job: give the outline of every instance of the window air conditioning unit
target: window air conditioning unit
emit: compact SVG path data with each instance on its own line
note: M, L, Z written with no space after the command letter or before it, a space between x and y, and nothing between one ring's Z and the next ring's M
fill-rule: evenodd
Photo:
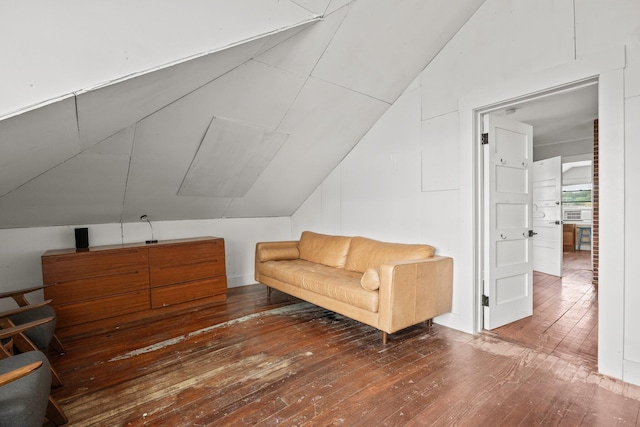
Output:
M582 210L578 209L574 209L576 210L567 210L563 211L563 220L575 221L579 221L582 220Z

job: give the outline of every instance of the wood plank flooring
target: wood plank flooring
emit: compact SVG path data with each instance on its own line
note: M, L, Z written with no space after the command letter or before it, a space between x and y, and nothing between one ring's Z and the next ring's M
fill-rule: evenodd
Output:
M534 311L532 316L496 329L488 333L500 338L532 347L552 354L565 353L581 356L593 362L595 368L597 361L597 289L592 283L591 254L588 250L563 253L563 278L534 272Z
M53 392L71 420L70 426L214 426L258 425L313 426L320 425L377 426L462 425L466 426L507 425L636 425L640 420L640 388L597 374L591 352L558 351L563 346L551 342L524 344L492 334L470 335L437 325L421 324L391 335L389 344L382 346L380 333L370 327L274 291L269 300L262 284L230 289L227 301L190 312L173 314L149 323L128 324L91 336L66 338L67 355L48 355L66 384Z

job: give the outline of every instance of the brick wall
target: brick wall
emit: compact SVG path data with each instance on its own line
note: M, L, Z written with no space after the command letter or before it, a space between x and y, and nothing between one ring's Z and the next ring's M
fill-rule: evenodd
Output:
M592 244L593 280L593 285L597 287L598 285L599 250L599 160L598 127L598 119L594 119L594 140L593 163L592 203L593 213L592 236Z

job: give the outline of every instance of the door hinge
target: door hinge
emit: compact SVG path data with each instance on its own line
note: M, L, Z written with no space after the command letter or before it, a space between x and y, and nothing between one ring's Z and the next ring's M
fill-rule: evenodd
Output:
M485 145L489 143L489 134L487 133L483 133L481 136L481 145Z
M482 295L482 306L487 307L489 307L489 297L485 295Z

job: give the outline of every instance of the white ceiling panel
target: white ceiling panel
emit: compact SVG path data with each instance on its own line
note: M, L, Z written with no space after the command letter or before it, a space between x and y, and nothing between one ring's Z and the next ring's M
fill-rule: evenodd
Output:
M292 0L293 2L310 11L316 14L320 15L324 14L331 0Z
M293 36L303 31L309 27L309 26L314 25L318 22L322 22L320 18L319 19L311 22L288 29L284 31L278 32L269 36L264 38L264 44L260 47L256 53L257 56L268 50L288 39Z
M208 101L206 97L202 98L192 96L180 100L172 104L139 122L136 129L123 213L123 221L137 221L142 214L147 214L151 218L174 219L188 219L220 216L228 202L213 199L185 198L177 195L181 184L205 135L212 117L206 106L200 103Z
M291 1L275 0L191 0L177 2L173 0L114 0L107 2L88 2L84 0L68 0L62 3L45 0L32 0L28 2L3 2L0 17L0 39L11 43L3 43L3 66L0 70L0 116L51 99L138 73L142 73L204 53L217 51L314 20L317 15Z
M18 227L119 222L121 214L127 173L134 132L133 128L129 128L64 162L58 166L44 173L13 192L0 199L0 223L7 227Z
M68 159L80 151L75 109L75 101L72 97L29 112L0 121L0 197Z
M335 167L388 108L389 104L311 77L303 89L280 126L280 130L291 134L288 139L245 197L234 199L225 215L230 217L235 216L269 216L290 215Z
M318 22L268 51L257 56L256 60L273 66L291 71L305 76L309 75L315 66L342 22L347 15L350 7L345 7L327 16L320 22Z
M120 221L127 170L129 165L129 155L117 155L82 153L31 181L16 191L11 193L0 199L0 222L5 228L53 225L107 223L114 223Z
M286 140L287 134L249 124L222 119L214 118L182 184L179 195L184 196L229 197L243 197Z
M11 83L0 102L0 117L15 95L40 107L0 120L0 228L105 222L137 222L143 213L155 220L205 219L227 217L258 217L291 215L353 148L425 66L483 1L411 0L392 2L381 0L189 0L188 15L183 3L144 0L132 9L129 3L116 4L95 20L96 6L80 0L54 7L39 1L31 23L19 30L24 39L3 57L12 67L0 70L0 82ZM47 98L73 92L77 95L46 105ZM6 25L0 31L16 34L15 25ZM9 14L1 15L0 23L7 23ZM24 5L10 11L26 11Z
M459 2L452 2L448 0L410 0L399 2L392 2L385 0L367 0L353 4L347 17L313 72L314 76L357 91L390 103L396 100L401 93L415 78L418 70L422 70L485 0L478 0Z
M130 156L132 151L133 140L135 133L135 125L132 125L112 136L107 138L91 147L83 151L83 153L92 154L123 155Z
M347 4L352 3L356 0L331 0L331 1L326 10L325 13L327 15L342 7Z
M192 101L198 103L198 108L205 109L210 112L212 116L228 118L238 121L255 124L268 128L276 128L305 82L307 76L302 76L255 61L249 61L231 72L215 80L188 97L187 102Z
M77 95L79 130L82 143L84 147L90 146L125 128L222 75L250 59L264 42L262 39L236 47L163 69Z

